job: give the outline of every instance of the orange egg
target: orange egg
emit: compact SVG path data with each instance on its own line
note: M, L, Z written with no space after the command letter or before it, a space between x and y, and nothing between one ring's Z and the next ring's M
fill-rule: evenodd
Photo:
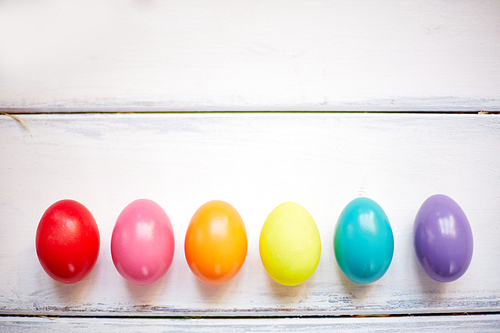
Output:
M248 246L246 231L242 218L235 208L229 204L223 201L214 200L204 204L196 211L191 220L187 230L184 247L187 262L190 268L196 277L207 284L216 285L221 285L231 280L240 270L245 260Z

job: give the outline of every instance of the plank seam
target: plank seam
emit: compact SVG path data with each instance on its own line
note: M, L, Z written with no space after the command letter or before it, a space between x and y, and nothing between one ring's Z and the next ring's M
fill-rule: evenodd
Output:
M60 318L85 318L108 319L150 319L155 320L174 319L178 320L203 319L225 319L230 320L237 319L241 320L254 319L310 319L333 318L386 318L391 317L395 318L420 317L436 317L457 316L461 316L465 317L470 316L489 316L500 315L500 311L493 311L489 312L479 311L477 312L454 312L432 313L396 314L379 314L357 315L299 315L301 314L283 316L279 315L261 316L188 316L168 316L154 315L150 316L128 315L98 315L94 314L90 315L80 314L65 314L61 315L35 314L0 313L0 317L21 317L28 318L37 317L50 319L52 320Z
M421 110L409 111L304 111L251 111L53 111L32 111L21 109L9 109L0 108L0 113L8 115L29 115L74 114L420 114L418 115L427 114L479 114L500 114L500 111L425 111Z

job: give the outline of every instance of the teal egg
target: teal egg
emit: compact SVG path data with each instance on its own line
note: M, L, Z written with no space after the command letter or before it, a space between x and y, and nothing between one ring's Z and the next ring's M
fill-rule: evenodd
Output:
M382 277L389 267L392 260L394 249L394 239L392 230L387 216L381 207L374 201L368 198L362 197L353 200L344 208L340 215L335 229L334 240L334 249L337 262L341 270L347 278L357 283L366 284L376 281Z

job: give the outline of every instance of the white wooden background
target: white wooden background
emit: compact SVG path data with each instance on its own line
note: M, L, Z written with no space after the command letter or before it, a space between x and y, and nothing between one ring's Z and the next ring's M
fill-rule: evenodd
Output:
M14 331L228 331L499 331L500 323L500 116L454 112L500 112L500 2L496 0L324 0L168 1L148 0L62 1L0 0L0 112L17 113L28 126L0 114L0 331ZM172 219L177 243L173 265L165 277L149 287L136 287L126 282L114 269L108 244L117 215L130 201L143 197L157 201ZM72 286L52 281L39 266L34 247L35 228L45 209L55 201L68 197L84 203L96 217L101 233L101 252L96 267L86 279ZM183 240L190 217L201 204L212 199L224 199L237 208L246 223L249 240L248 259L235 280L217 288L197 281L184 261ZM426 276L415 261L411 240L413 219L422 201L434 193L448 194L462 206L471 222L475 243L471 267L459 281L440 285ZM348 281L338 269L333 253L333 228L343 206L360 194L378 201L389 216L395 235L395 257L385 277L365 287ZM265 218L275 206L291 199L307 208L317 222L322 238L322 257L316 273L305 284L295 287L280 286L267 276L258 254L258 235ZM399 114L293 113L168 113L172 111L395 111ZM124 111L153 111L157 113L119 114ZM440 111L435 114L410 114L415 111Z
M488 111L500 109L500 2L496 0L254 0L231 1L227 0L95 0L77 1L55 0L0 0L0 106L26 111L93 111L264 110L391 110Z
M21 314L27 315L169 317L231 317L443 314L460 313L495 313L482 318L421 318L402 323L400 317L391 317L387 327L417 327L428 320L475 323L478 319L486 327L499 327L500 293L500 119L499 115L415 114L362 114L302 113L224 114L53 114L21 115L28 129L9 116L0 117L0 194L0 311L12 325L38 325L40 319L8 317ZM137 287L126 282L116 271L111 260L109 244L113 226L121 210L131 201L143 197L157 201L166 211L174 226L176 250L172 266L164 278L149 287ZM53 281L42 269L35 254L34 237L39 219L49 204L64 198L72 198L85 204L96 218L101 234L101 251L96 267L86 279L77 284L66 285ZM210 286L198 281L188 268L183 251L183 240L191 216L200 205L212 199L221 199L231 203L241 213L247 228L249 246L247 260L237 277L223 286ZM462 207L470 220L475 240L474 256L470 268L461 279L447 285L433 281L420 269L414 255L412 240L413 219L422 202L434 193L444 193L454 198ZM335 261L333 250L333 229L340 212L349 201L361 194L378 201L388 215L395 235L395 252L392 264L384 277L371 285L358 285L344 278ZM307 282L296 287L280 286L269 277L262 266L258 250L258 237L265 218L276 205L289 200L302 204L316 220L322 238L322 256L317 270ZM270 323L247 321L259 329L271 324L287 323L295 329L311 329L303 320L304 327L270 318ZM184 329L201 329L195 325L229 325L222 319L223 324L214 321L186 323ZM330 322L309 322L315 325L344 325L330 318ZM63 330L72 320L53 325ZM110 325L108 321L95 320L97 325ZM367 323L358 318L353 323ZM152 326L161 324L151 319ZM374 329L369 321L366 329Z

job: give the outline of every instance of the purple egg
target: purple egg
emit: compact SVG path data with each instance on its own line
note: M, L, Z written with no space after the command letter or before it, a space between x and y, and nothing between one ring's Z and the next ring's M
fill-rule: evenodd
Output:
M473 237L471 228L468 220L465 214L461 208L454 200L447 196L441 194L437 194L430 197L422 204L416 216L414 224L414 245L417 258L420 265L430 278L440 282L451 282L461 277L467 270L471 261L473 252Z

